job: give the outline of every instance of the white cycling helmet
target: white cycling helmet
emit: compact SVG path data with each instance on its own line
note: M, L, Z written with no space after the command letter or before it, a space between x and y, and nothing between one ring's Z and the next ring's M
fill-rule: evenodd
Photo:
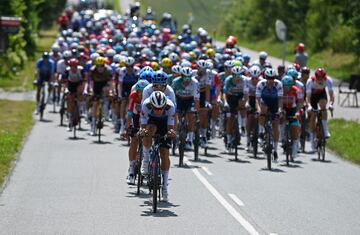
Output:
M207 67L206 61L204 60L200 60L197 62L197 66L198 65L200 69L206 69Z
M150 103L156 108L163 108L167 103L167 99L164 93L160 91L154 91L150 96Z
M173 73L177 73L177 74L181 73L181 71L182 67L179 65L176 65L172 66L172 71Z
M113 60L115 63L119 63L121 61L122 57L120 54L116 54L115 56L114 54Z
M232 69L232 73L236 75L240 75L244 73L244 69L240 66L234 66Z
M134 64L135 63L135 59L132 57L127 57L125 60L125 65L130 66Z
M261 73L261 70L259 66L255 65L251 67L249 72L250 72L251 77L259 77Z
M116 53L116 51L112 49L108 49L106 52L106 56L109 57L113 57Z
M234 60L226 60L224 64L225 67L229 67L230 68L234 67Z
M188 77L191 76L192 76L193 72L191 68L189 67L182 67L181 70L181 74Z
M265 79L270 78L275 78L276 76L276 71L274 69L270 68L266 68L264 73L265 77Z
M67 50L63 52L63 56L66 60L66 58L70 58L72 56L71 51Z
M92 53L90 56L91 61L96 61L96 60L100 55L97 53Z
M206 68L212 70L214 66L214 65L211 59L207 59L209 60L206 60Z
M52 47L52 51L55 52L60 52L60 46L57 44L53 44Z
M261 51L259 54L259 58L262 59L266 60L268 56L268 55L265 51Z

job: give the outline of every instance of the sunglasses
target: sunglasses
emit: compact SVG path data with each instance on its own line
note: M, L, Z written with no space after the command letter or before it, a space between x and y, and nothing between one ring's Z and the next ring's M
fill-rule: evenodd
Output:
M156 111L160 112L161 110L162 112L163 108L157 108L153 106L153 110Z
M105 66L106 65L96 65L96 67L101 68Z
M166 87L165 83L164 85L161 85L157 84L152 86L156 89L162 89L166 88Z

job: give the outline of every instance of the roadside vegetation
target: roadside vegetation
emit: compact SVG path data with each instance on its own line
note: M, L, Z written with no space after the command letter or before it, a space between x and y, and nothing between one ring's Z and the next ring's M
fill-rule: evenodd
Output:
M360 164L360 145L358 141L360 137L360 124L355 121L347 121L343 119L334 119L329 121L329 128L331 132L331 137L328 141L328 147L334 151L345 159L349 160L358 164Z
M35 103L30 101L18 101L0 100L0 121L0 165L0 185L2 185L4 181L4 177L8 174L12 163L16 159L16 154L20 151L24 137L26 136L30 129L33 123L32 113L35 107Z
M218 40L224 40L227 35L237 35L239 45L254 50L264 50L273 56L281 58L281 42L275 38L275 19L283 20L288 27L287 42L287 53L286 57L288 61L294 61L294 50L297 43L301 42L305 43L309 58L308 66L312 68L323 66L331 76L341 80L348 79L352 73L360 73L360 1L342 1L318 0L290 1L276 0L272 1L262 0L228 0L220 1L212 0L208 1L156 0L142 0L142 11L145 12L147 6L151 6L160 18L163 12L171 12L178 22L178 29L187 22L189 11L194 15L193 29L203 27Z

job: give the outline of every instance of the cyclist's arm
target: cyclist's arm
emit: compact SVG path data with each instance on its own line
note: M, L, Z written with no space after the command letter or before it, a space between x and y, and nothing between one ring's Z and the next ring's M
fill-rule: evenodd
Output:
M329 76L326 81L326 84L328 88L330 99L330 104L333 105L334 103L334 98L333 85L332 79Z

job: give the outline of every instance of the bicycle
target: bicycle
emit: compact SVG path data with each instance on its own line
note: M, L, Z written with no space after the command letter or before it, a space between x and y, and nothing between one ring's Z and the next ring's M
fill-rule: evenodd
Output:
M285 132L283 143L283 149L286 156L286 164L288 167L291 160L291 162L295 161L293 159L292 152L293 140L291 134L291 124L290 120L296 118L296 116L292 117L286 117L285 130L284 134Z
M78 125L80 130L80 128L81 118L79 109L77 97L75 97L74 102L74 107L72 115L72 120L68 120L73 124L71 124L73 128L73 135L74 139L78 138L76 136L76 126Z
M253 153L253 157L256 158L257 158L258 148L258 131L259 127L258 122L258 113L254 110L250 109L252 110L249 110L249 118L251 115L252 120L251 122L250 139L250 143L252 147Z
M230 146L229 145L230 151L229 151L231 154L233 148L234 151L235 161L239 160L238 159L238 145L240 145L240 142L241 138L239 126L238 119L238 114L236 114L234 118L233 126L232 131L232 138ZM224 139L225 143L226 144L228 140L227 139L226 134Z
M199 160L199 153L200 137L200 132L199 134L200 126L200 122L199 117L197 112L195 112L195 124L194 139L193 143L194 147L194 160L197 161Z
M40 121L44 120L43 119L43 117L44 111L46 107L45 96L46 96L45 91L45 85L44 83L40 85L37 86L41 86L40 93L39 105Z
M268 170L271 170L272 152L274 148L273 143L272 124L271 114L269 113L267 113L265 118L265 122L264 126L265 132L264 138L265 140L263 150L266 155L267 161L267 166Z
M306 109L305 107L302 111L301 116L301 127L300 142L300 146L301 152L305 153L305 147L307 136L307 122Z
M186 114L185 112L181 112L180 116L178 129L179 149L179 167L183 166L183 161L185 149L187 133L187 129Z
M316 135L315 139L316 147L318 155L318 160L325 161L326 145L326 138L324 132L324 127L323 129L321 110L312 110L316 115L316 124L315 135ZM331 109L331 116L333 116L333 113Z
M59 112L60 116L60 126L63 126L64 125L63 121L64 123L64 116L66 112L67 107L66 106L67 93L63 92L60 104L60 108Z
M159 151L160 145L162 141L167 139L167 135L163 136L159 135L156 135L152 138L154 139L150 152L150 157L148 183L150 195L152 192L152 208L154 213L158 212L157 211L157 200L158 198L160 202L160 200L161 180L160 158Z

